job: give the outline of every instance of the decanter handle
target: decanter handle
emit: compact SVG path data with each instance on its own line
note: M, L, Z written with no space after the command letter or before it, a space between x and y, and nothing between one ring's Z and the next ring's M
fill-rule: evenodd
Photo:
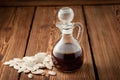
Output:
M78 40L80 40L80 43L83 35L84 29L83 25L79 22L75 22L74 25L74 27L78 27L79 28L78 33L76 39ZM79 39L79 38L80 38L81 39Z

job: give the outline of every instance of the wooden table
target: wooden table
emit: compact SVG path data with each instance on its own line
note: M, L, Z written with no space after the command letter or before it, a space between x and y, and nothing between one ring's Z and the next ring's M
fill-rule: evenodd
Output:
M84 26L85 29L83 38L81 42L81 45L83 49L84 53L84 63L81 68L77 71L72 73L63 73L56 70L57 72L57 76L52 76L51 75L50 80L120 80L120 6L118 5L109 5L93 6L89 5L87 6L68 6L73 8L75 12L75 15L74 22L76 21L81 22ZM3 65L4 62L13 58L17 57L21 58L28 55L30 56L35 54L38 52L46 52L51 53L53 46L60 37L60 35L59 31L55 26L55 24L57 20L57 15L56 17L57 12L62 6L58 7L52 6L54 7L47 7L43 6L39 7L26 7L22 6L22 7L18 6L20 7L0 7L0 80L45 80L45 76L35 75L34 74L34 78L30 79L28 78L26 74L22 73L18 74L17 71L12 68ZM76 36L76 32L74 32L75 34Z

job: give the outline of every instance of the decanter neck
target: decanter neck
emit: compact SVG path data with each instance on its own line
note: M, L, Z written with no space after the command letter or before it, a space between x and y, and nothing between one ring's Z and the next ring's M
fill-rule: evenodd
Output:
M73 30L72 29L64 30L63 28L62 33L62 39L64 39L68 40L73 39L73 33L72 35Z
M62 30L62 34L72 34L73 33L73 29L71 28L67 28Z

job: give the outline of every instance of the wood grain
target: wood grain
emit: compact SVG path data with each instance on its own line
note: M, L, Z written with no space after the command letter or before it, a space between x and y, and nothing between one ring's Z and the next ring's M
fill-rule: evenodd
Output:
M55 27L55 22L57 21L56 16L57 12L59 8L60 7L38 7L36 11L34 23L33 21L32 31L31 32L29 41L27 50L26 55L34 55L38 52L49 52L47 53L51 54L53 47L58 39L60 38L60 34L59 30ZM81 43L84 53L84 63L82 67L78 71L71 73L64 73L60 72L55 69L53 70L57 71L57 76L52 76L51 75L50 80L84 80L82 79L87 80L95 80L94 72L93 67L90 51L87 35L86 31L86 27L85 29L84 36L82 42L81 41L82 45ZM79 21L83 24L84 24L84 20L83 16L82 9L81 7L73 7L75 11L75 16L76 14L74 21ZM36 75L35 74L33 80L44 80L45 78L44 76ZM20 78L20 80L30 80L28 79L26 74L22 74Z
M74 6L79 5L77 6L82 5L93 5L108 4L120 4L120 0L0 0L0 6L64 6L62 5L66 6L71 5L76 5Z
M10 8L6 8L6 7L4 8L0 8L0 17L1 15L0 22L0 80L18 80L18 75L17 70L12 69L14 68L9 68L8 66L4 66L3 63L6 61L14 58L17 57L21 58L24 54L26 46L27 39L29 30L30 29L30 25L31 23L34 10L34 8L32 7L27 8L29 7Z
M11 35L10 28L11 30L11 27L7 27L10 22L13 12L14 14L15 8L12 7L10 8L7 7L7 8L0 7L0 17L1 15L0 24L0 67L1 71L0 69L0 74L3 74L1 73L2 71L1 66L2 68L2 62L3 58L5 55L6 49L8 46L7 44L6 46L6 41L7 43L9 39L9 35ZM7 37L8 32L9 34ZM9 14L8 12L9 10ZM5 35L6 35L6 36L5 37Z
M86 18L88 27L88 31L90 36L90 40L92 48L95 61L95 63L97 67L99 78L101 80L119 80L120 78L120 21L119 23L120 16L119 18L120 12L120 6L86 6L85 9Z

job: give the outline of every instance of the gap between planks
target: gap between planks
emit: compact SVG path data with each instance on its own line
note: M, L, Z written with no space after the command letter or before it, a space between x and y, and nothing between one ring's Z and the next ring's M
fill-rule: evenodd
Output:
M90 48L92 60L93 64L94 72L96 80L99 80L98 72L97 69L94 58L93 53L92 47L91 44L92 46L90 39L90 35L89 35L87 22L86 16L84 8L84 6L82 6L83 14L85 24L86 28L86 31L88 36L88 40Z
M28 45L31 32L33 23L35 16L36 11L36 7L34 7L34 11L32 19L30 26L30 28L28 34L26 45L25 50L23 57L25 56L27 49ZM18 76L18 80L20 80L21 73L19 73Z

